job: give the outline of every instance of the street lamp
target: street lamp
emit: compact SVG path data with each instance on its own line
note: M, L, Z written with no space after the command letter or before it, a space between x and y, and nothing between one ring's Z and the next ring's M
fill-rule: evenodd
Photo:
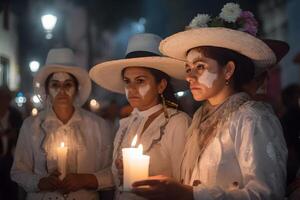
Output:
M44 30L45 28L46 35L46 39L50 39L54 36L52 34L52 30L53 30L55 26L57 21L57 17L53 15L49 14L45 15L44 14L41 18L42 23Z
M34 60L30 62L29 65L31 72L33 72L33 73L38 71L40 66L40 63L37 61Z

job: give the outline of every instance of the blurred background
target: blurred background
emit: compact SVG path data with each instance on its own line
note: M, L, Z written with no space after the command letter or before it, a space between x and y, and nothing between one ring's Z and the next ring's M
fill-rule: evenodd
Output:
M217 16L224 4L232 1L224 0L86 0L0 0L0 120L8 108L12 114L13 130L7 130L0 126L0 199L22 199L26 195L10 180L9 175L14 147L22 120L29 115L36 115L42 107L39 99L33 92L32 81L35 74L44 64L49 49L57 47L67 47L72 49L75 53L77 64L89 70L94 65L104 61L123 58L129 37L137 33L148 32L157 34L164 38L185 28L197 13L206 13ZM290 46L290 51L280 64L272 69L269 73L266 85L267 91L266 95L269 102L274 108L276 113L283 123L285 134L291 157L288 166L289 170L288 181L292 180L295 175L300 164L300 126L298 121L300 116L300 42L299 38L300 32L300 0L255 0L243 1L233 1L239 3L242 9L252 11L260 23L259 32L259 37L281 40L288 42ZM128 115L131 111L124 97L94 85L89 101L85 104L85 108L103 117L111 123L113 129L117 130L119 119ZM192 115L199 104L193 100L184 82L174 81L177 97L183 110Z

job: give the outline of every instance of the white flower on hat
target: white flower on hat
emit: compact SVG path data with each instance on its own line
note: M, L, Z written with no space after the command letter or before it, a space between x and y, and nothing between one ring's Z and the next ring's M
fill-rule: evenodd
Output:
M205 27L209 26L207 24L211 19L209 15L207 14L199 14L195 17L194 17L192 21L190 22L189 27L192 28Z
M219 14L220 18L221 18L227 22L232 23L230 22L235 22L240 15L242 11L240 8L239 4L233 3L227 3L227 5L226 3L222 9L222 12Z

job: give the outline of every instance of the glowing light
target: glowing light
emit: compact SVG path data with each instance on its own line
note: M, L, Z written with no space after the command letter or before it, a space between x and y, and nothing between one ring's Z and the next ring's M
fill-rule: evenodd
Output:
M137 141L137 136L136 134L132 141L131 146L132 147L134 147L136 145Z
M31 61L29 64L29 65L31 72L37 72L39 70L40 64L38 61Z
M180 97L184 96L185 92L184 91L180 91L175 94L179 97Z
M31 112L32 116L36 116L38 113L38 109L37 108L33 108Z
M46 31L52 31L55 26L57 21L57 17L53 15L49 14L42 16L41 19L43 27Z
M93 99L91 99L90 103L90 107L91 111L95 112L99 110L100 106L100 104L97 100Z
M32 98L32 102L36 104L39 104L40 102L40 97L39 99L38 95L34 95Z

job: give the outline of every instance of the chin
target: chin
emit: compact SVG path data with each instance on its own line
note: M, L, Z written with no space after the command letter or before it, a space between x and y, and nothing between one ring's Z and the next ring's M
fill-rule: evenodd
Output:
M192 90L192 95L195 101L202 101L208 99L204 96L206 95L202 95L204 94L197 92L193 92Z
M138 108L140 106L140 102L138 101L129 101L130 106L134 108Z

